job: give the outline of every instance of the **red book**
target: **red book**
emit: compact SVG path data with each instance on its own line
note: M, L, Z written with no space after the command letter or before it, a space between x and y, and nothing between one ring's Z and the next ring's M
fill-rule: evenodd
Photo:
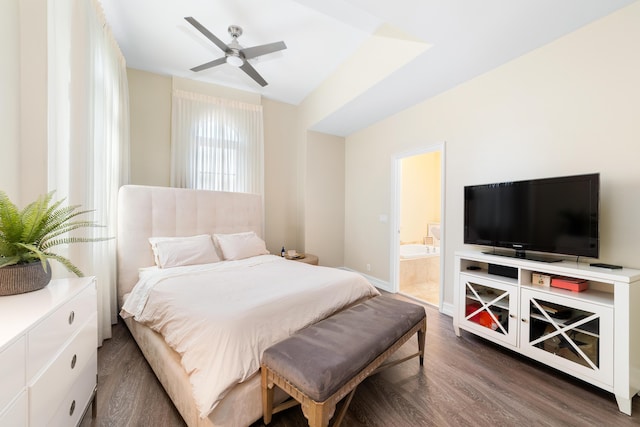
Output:
M551 282L551 286L576 292L584 291L584 290L588 289L589 285L587 280L581 279L561 277L552 277Z

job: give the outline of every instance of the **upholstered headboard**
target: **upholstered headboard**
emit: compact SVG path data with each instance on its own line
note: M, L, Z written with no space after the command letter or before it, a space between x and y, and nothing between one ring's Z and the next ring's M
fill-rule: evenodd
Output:
M127 185L120 188L118 200L117 261L117 292L119 308L122 304L122 297L132 289L138 279L138 269L142 267L153 266L154 260L148 238L154 236L190 236L199 234L232 233L247 231L253 231L263 237L263 213L262 196L254 194L221 192L163 187Z

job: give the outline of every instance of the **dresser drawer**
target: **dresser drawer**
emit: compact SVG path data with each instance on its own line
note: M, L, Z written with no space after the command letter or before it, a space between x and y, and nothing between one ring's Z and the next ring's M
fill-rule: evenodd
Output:
M25 346L26 339L22 336L6 348L0 352L0 376L1 380L0 395L0 414L12 399L13 400L24 388L26 383L25 378L26 367L25 360L26 349Z
M35 426L46 425L62 403L62 399L71 392L72 386L83 375L89 375L94 383L97 370L96 360L95 356L97 347L96 339L97 329L97 314L95 313L82 327L78 333L34 382L30 385L29 398L29 406L30 422Z
M4 413L0 408L0 426L21 427L27 426L27 394L24 390L19 396L9 407L5 408Z
M87 288L41 321L28 335L27 374L27 382L31 381L38 373L60 350L64 344L91 316L97 312L95 280ZM96 340L94 347L98 345Z
M90 361L71 388L68 394L63 398L61 403L51 419L47 423L47 427L56 427L77 426L93 395L97 380L96 376L97 356L97 348L90 358Z

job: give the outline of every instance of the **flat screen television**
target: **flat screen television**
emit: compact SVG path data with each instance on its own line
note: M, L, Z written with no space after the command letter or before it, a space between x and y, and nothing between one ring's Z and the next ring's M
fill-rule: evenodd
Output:
M526 254L526 251L592 257L597 258L599 254L599 174L590 174L468 186L464 187L464 243L514 249L513 256L521 258L541 258Z

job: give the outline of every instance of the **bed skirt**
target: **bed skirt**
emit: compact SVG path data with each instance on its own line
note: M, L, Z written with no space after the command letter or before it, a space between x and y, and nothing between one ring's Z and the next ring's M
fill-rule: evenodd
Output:
M130 318L124 321L152 369L172 401L189 427L215 427L248 426L262 417L261 385L259 373L234 387L220 402L207 418L200 418L193 396L191 385L189 379L180 362L180 356L166 344L161 335ZM287 396L283 391L278 389L275 398L278 403L284 401Z

